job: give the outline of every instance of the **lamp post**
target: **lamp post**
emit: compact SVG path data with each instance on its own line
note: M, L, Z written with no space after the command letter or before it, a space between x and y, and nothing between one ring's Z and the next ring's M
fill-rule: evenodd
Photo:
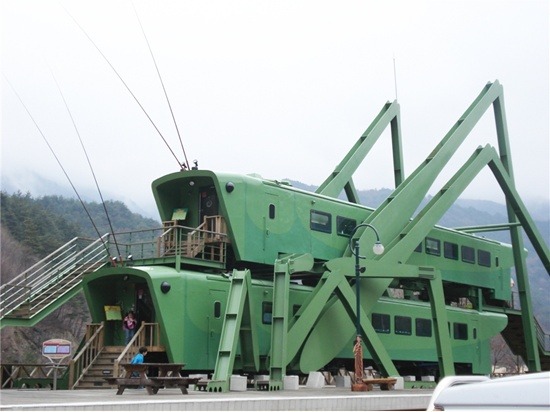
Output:
M365 256L360 256L359 249L359 242L357 238L353 245L353 237L358 229L362 227L369 228L373 230L376 236L376 241L373 247L373 253L376 255L381 255L384 251L384 247L380 241L380 238L378 232L375 227L369 224L360 224L354 228L350 236L350 248L351 252L355 257L355 277L356 299L356 339L353 351L355 356L355 384L352 384L352 391L366 391L367 388L363 381L363 357L362 346L361 329L360 314L361 310L360 297L360 275L361 271L360 264L360 259L365 259Z

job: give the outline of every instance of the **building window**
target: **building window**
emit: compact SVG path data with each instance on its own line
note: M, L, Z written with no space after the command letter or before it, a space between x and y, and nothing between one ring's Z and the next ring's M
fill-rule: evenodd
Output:
M432 238L426 238L425 241L425 247L426 253L432 255L439 256L441 255L440 244L440 240Z
M214 304L214 317L216 318L220 318L221 314L221 302L219 301L215 301Z
M337 216L337 233L338 235L350 237L353 231L353 230L356 226L356 220L339 216Z
M272 303L270 302L262 302L262 323L265 324L271 324L272 322Z
M269 207L269 218L271 219L275 219L275 210L276 212L275 206L274 204L270 204Z
M400 316L395 316L394 318L395 328L395 332L396 334L405 335L411 335L412 333L412 322L410 317Z
M417 318L415 322L416 324L416 336L429 337L433 336L432 335L432 324L430 319Z
M319 211L311 210L310 215L310 228L313 230L327 233L331 233L331 214L324 212Z
M478 263L480 266L491 267L491 256L490 252L482 250L478 250Z
M454 339L461 340L467 340L468 338L468 331L467 324L461 323L453 323L453 333Z
M444 257L448 259L458 260L458 245L454 243L446 242L444 242Z
M475 259L475 249L471 247L467 246L461 246L461 251L462 261L468 263L475 264L476 260Z
M390 316L386 314L372 313L372 324L375 331L379 333L390 333Z

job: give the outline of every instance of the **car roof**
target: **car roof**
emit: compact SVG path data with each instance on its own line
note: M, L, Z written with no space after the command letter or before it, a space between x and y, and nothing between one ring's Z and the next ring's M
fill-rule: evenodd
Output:
M481 408L498 407L521 407L550 408L550 372L542 372L495 379L480 382L454 386L444 389L434 401L434 405L441 406L446 409L450 407L477 407Z

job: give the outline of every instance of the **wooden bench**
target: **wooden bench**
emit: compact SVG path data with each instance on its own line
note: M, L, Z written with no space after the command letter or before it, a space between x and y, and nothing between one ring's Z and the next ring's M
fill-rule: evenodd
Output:
M126 388L132 388L134 389L145 385L145 381L139 377L133 378L114 378L110 377L108 378L103 378L111 385L117 385L118 389L116 395L122 395Z
M379 385L381 390L387 391L388 390L393 390L394 387L397 380L396 378L375 378L371 379L363 379L363 381L367 386L367 391L371 391L373 389L373 385Z
M187 390L190 384L197 384L200 378L176 377L170 376L172 377L149 377L145 383L145 387L151 387L153 394L156 394L160 388L164 388L177 387L181 390L182 394L188 394Z
M180 372L185 364L153 363L143 363L141 364L121 364L125 371L125 376L117 378L113 377L103 378L111 385L117 385L118 389L116 394L121 396L126 388L135 388L142 387L146 389L149 395L153 395L157 393L160 388L179 387L183 395L188 393L187 389L190 384L196 384L200 378L181 377ZM153 376L149 377L146 373L149 368L153 368L158 370L160 376Z

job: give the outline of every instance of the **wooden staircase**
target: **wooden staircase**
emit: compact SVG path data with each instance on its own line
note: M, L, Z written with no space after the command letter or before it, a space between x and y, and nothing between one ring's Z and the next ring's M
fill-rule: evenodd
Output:
M104 378L113 377L114 364L116 359L120 356L125 347L123 346L105 346L94 361L83 375L74 389L102 389L115 387L113 385L109 385Z

